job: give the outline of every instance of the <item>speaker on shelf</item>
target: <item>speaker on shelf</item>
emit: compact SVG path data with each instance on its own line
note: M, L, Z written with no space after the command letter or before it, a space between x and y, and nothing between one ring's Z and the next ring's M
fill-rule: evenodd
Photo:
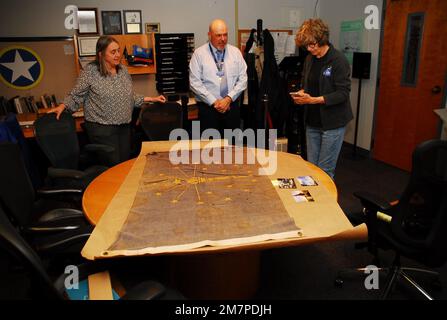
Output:
M356 78L369 79L370 77L371 55L371 53L367 52L354 52L353 55L353 61L352 78Z

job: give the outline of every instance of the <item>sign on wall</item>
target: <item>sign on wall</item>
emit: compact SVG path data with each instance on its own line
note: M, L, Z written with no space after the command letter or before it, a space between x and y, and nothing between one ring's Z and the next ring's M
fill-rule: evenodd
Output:
M0 51L0 79L8 86L15 89L27 90L36 86L42 79L44 71L44 66L42 61L38 54L33 50L23 46L10 46L12 47L7 47Z
M362 34L364 26L364 20L357 20L355 21L341 21L340 42L340 48L347 58L350 64L352 65L353 57L353 52L357 52L361 51L362 45Z

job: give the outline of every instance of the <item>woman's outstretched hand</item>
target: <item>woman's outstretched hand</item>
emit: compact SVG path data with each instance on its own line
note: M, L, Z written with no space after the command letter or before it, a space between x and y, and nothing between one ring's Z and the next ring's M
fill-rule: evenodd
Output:
M164 95L160 95L157 97L150 97L148 102L156 102L165 103L167 101L166 97L162 96Z
M65 109L66 108L64 104L61 104L56 107L48 111L47 113L56 113L56 119L59 120L61 114Z

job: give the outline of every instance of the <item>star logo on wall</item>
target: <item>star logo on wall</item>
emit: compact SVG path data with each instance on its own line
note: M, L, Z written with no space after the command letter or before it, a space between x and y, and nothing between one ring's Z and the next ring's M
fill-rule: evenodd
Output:
M8 86L17 89L29 89L37 85L40 81L43 75L43 64L39 56L32 50L25 47L15 46L6 48L0 52L0 79Z

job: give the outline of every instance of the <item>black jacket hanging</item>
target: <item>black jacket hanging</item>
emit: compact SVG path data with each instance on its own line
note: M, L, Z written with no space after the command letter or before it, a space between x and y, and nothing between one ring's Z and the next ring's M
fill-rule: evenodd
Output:
M248 105L240 110L245 110L242 114L244 121L244 129L251 128L255 129L257 125L255 120L256 118L256 107L258 104L258 98L259 84L258 77L255 66L256 62L256 55L253 53L249 53L255 41L255 35L256 29L252 29L250 35L249 39L247 41L244 53L244 57L247 65L247 75L248 79L247 83L248 101Z
M260 82L255 68L256 60L261 58L249 52L254 42L254 34L256 30L252 28L249 40L246 43L245 55L248 68L248 92L249 110L253 110L255 121L253 128L264 128L264 113L262 101L265 94L268 96L268 127L278 129L278 135L283 135L289 107L291 101L287 91L286 84L280 76L279 71L274 54L274 43L273 38L267 28L263 32L263 55L262 74Z
M262 76L260 84L259 95L261 101L264 94L267 94L269 101L269 112L272 123L272 128L278 129L278 135L280 136L284 135L284 127L288 112L290 101L290 97L287 91L287 86L283 79L280 76L279 71L274 53L274 40L269 31L266 28L263 32L264 50L264 64ZM262 119L257 118L259 125ZM262 108L262 104L258 106Z

